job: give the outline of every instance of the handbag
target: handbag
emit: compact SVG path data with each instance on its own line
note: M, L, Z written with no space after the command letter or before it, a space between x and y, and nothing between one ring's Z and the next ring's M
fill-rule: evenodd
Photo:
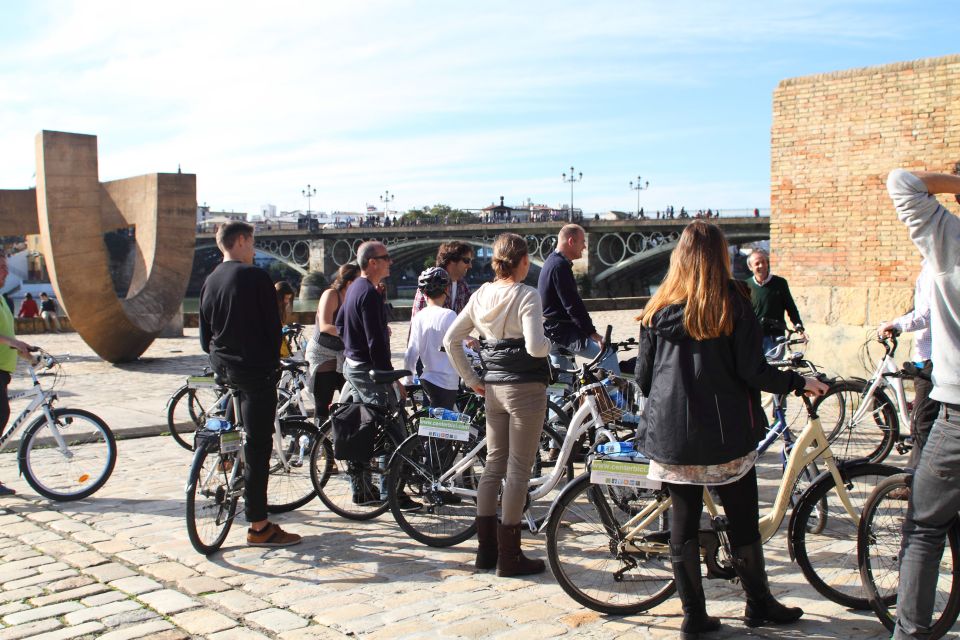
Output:
M345 345L343 341L339 336L335 336L318 330L314 335L315 339L320 346L328 350L336 352L340 352L345 350Z

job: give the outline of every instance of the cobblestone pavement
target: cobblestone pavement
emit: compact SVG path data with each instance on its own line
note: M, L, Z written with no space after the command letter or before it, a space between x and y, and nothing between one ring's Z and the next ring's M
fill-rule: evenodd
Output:
M38 636L46 638L281 638L287 640L315 638L496 637L673 638L681 618L676 597L646 614L624 618L606 617L577 605L564 594L549 573L530 579L498 579L493 573L476 573L471 569L472 542L448 549L427 548L405 537L388 514L369 522L353 522L338 518L316 501L278 519L286 528L306 536L302 545L284 549L246 548L243 522L236 523L222 551L206 559L191 548L185 531L183 488L192 456L165 436L120 440L117 468L108 484L90 499L69 503L51 503L40 498L17 476L15 454L0 453L0 478L18 490L18 496L0 499L0 640ZM204 364L194 337L157 341L141 363L116 367L98 361L72 333L34 340L53 352L70 351L76 357L68 363L63 402L100 412L118 432L160 424L165 399L186 375ZM766 546L773 590L789 604L802 606L808 613L800 623L786 628L747 630L739 620L743 605L738 586L706 581L710 612L722 616L726 627L715 638L888 638L871 614L848 611L822 598L810 588L788 558L783 530ZM618 320L617 336L633 335L628 313L596 314L599 322ZM778 474L776 456L768 455L763 467L766 490ZM532 556L545 557L542 539L526 536ZM406 333L405 325L394 326L395 345Z

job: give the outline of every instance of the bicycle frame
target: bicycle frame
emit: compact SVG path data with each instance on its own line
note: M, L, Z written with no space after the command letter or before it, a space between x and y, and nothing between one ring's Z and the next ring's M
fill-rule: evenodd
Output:
M786 514L793 488L804 468L815 460L822 459L835 482L835 489L846 512L857 525L860 518L853 506L817 415L808 416L808 424L798 437L791 450L773 506L759 520L760 537L764 543L775 535ZM668 497L650 503L623 525L622 530L628 532L620 538L627 551L637 553L668 553L668 547L666 543L644 541L638 544L632 541L643 539L643 531L652 525L670 507L671 501ZM719 510L710 493L704 489L704 503L707 511L712 519L719 514Z
M875 372L862 396L864 398L871 396L881 386L888 387L893 390L893 398L900 424L907 426L906 433L910 433L912 424L910 413L907 409L907 401L903 381L899 376L900 370L893 358L894 351L887 347L885 353L878 363ZM866 410L866 403L861 403L851 420L856 422L862 419Z
M41 386L34 367L29 367L33 385L27 390L13 393L8 395L8 399L12 401L33 396L29 404L17 417L0 437L0 452L4 449L12 437L37 410L41 408L60 451L64 456L68 458L72 455L69 450L69 446L62 436L51 411L51 404L56 398L56 394L51 391L44 390Z
M528 493L530 500L535 501L545 496L556 487L577 441L585 433L592 427L596 427L609 437L614 436L604 426L596 400L592 395L587 395L586 391L603 386L601 381L582 386L576 394L583 397L583 403L572 418L553 469L549 475L530 480L529 486L534 489ZM435 484L444 487L444 490L457 495L474 498L478 495L476 490L463 487L445 486L452 478L456 478L469 469L478 456L480 451L486 446L486 437L478 442L472 450L467 453L438 479Z

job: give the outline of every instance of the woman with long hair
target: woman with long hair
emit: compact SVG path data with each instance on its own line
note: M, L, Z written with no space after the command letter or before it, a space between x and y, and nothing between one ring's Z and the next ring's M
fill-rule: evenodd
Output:
M485 397L487 448L486 464L477 489L478 550L475 563L479 570L497 569L497 576L506 577L535 574L546 570L542 560L525 558L520 549L521 521L530 476L538 446L546 409L546 388L549 377L548 355L551 342L544 336L542 306L537 290L523 283L530 269L530 261L525 240L517 234L503 233L496 238L493 247L492 265L496 278L475 291L445 335L444 344L448 357L466 384ZM480 352L483 365L482 378L477 376L460 346L475 328L484 337ZM501 525L497 523L497 500L505 477L501 501Z
M337 314L343 302L348 288L360 274L360 267L354 263L346 263L340 267L332 284L322 293L318 305L313 335L306 349L306 358L309 364L309 375L313 380L312 386L318 420L321 425L329 415L329 406L332 400L334 391L341 388L345 382L342 372L344 346L334 323Z
M719 619L707 615L701 580L699 533L704 485L712 487L720 497L727 518L734 567L746 594L745 620L748 626L794 622L804 613L798 608L784 607L769 591L759 530L756 447L769 425L760 402L760 390L781 394L802 390L811 395L825 393L826 384L769 366L761 349L762 333L745 289L732 278L727 242L720 228L698 220L686 227L672 253L668 273L640 316L640 350L637 363L637 381L647 400L637 437L638 447L651 459L650 478L662 481L672 497L670 537L671 562L684 613L680 638L689 639L720 628Z

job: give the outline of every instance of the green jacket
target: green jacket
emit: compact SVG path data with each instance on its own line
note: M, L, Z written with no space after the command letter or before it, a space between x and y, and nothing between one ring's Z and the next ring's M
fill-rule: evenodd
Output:
M760 323L764 335L782 335L786 332L785 312L795 327L803 327L798 310L790 292L788 284L784 278L773 275L765 285L758 285L753 275L745 280L750 289L753 309Z

